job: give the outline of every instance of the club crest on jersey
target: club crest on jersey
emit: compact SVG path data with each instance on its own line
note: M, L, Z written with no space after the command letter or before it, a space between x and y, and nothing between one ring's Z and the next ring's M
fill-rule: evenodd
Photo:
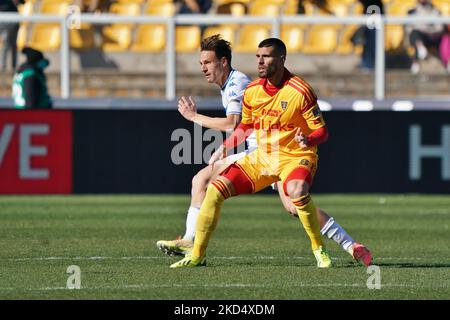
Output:
M306 159L301 159L300 164L305 166L309 166L310 162Z
M281 101L281 107L283 111L285 111L288 105L288 102L286 101Z

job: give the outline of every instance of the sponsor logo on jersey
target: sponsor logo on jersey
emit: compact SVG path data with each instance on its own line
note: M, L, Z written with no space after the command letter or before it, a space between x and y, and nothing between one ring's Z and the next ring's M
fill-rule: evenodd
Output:
M294 130L295 128L294 124L290 123L286 124L280 124L277 120L276 122L272 122L266 119L255 118L254 121L254 129L257 130L272 131L270 130L290 131Z
M277 117L279 116L281 112L278 110L269 110L263 109L261 113L263 115L265 115L273 117Z

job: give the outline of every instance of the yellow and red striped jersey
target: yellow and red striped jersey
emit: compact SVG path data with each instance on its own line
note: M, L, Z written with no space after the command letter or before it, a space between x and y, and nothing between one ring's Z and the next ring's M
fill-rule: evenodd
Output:
M242 123L245 125L252 125L256 133L258 144L258 148L264 148L268 153L273 152L276 148L285 153L296 155L300 153L311 152L316 153L318 146L313 146L305 149L301 149L297 141L294 140L297 128L301 128L304 135L308 135L318 128L325 127L325 123L321 112L317 103L317 97L310 85L299 77L292 74L285 68L283 81L280 87L276 87L270 84L267 79L261 78L255 80L248 85L244 94L243 102Z

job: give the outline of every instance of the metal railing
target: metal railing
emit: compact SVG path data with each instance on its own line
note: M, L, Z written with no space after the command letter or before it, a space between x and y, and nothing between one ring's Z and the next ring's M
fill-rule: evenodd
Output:
M165 17L148 15L128 16L109 14L91 14L83 13L78 16L80 23L108 24L119 23L152 24L165 24L167 28L166 39L166 89L165 96L168 101L176 98L176 76L175 25L193 25L242 24L272 24L271 32L273 37L279 37L282 23L295 24L347 24L366 25L377 29L376 36L376 49L374 78L375 82L374 95L375 99L382 100L385 96L385 24L392 24L450 24L450 16L435 17L421 16L383 16L376 14L339 17L333 16L287 15L282 15L273 17L261 16L249 16L235 17L227 15L177 15L170 17ZM74 19L73 15L59 16L37 14L26 16L15 13L0 13L0 23L17 22L36 22L59 23L61 27L61 44L60 48L61 62L61 97L65 99L70 98L70 48L69 29Z

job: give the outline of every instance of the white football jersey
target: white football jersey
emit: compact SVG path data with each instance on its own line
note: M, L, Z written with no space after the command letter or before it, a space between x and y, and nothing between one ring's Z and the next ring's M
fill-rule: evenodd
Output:
M232 70L228 78L225 83L221 88L222 102L226 115L233 114L242 115L242 105L244 92L247 86L251 81L251 80L248 76L241 72L236 70ZM253 132L247 139L247 144L249 153L250 152L257 148L256 136Z

